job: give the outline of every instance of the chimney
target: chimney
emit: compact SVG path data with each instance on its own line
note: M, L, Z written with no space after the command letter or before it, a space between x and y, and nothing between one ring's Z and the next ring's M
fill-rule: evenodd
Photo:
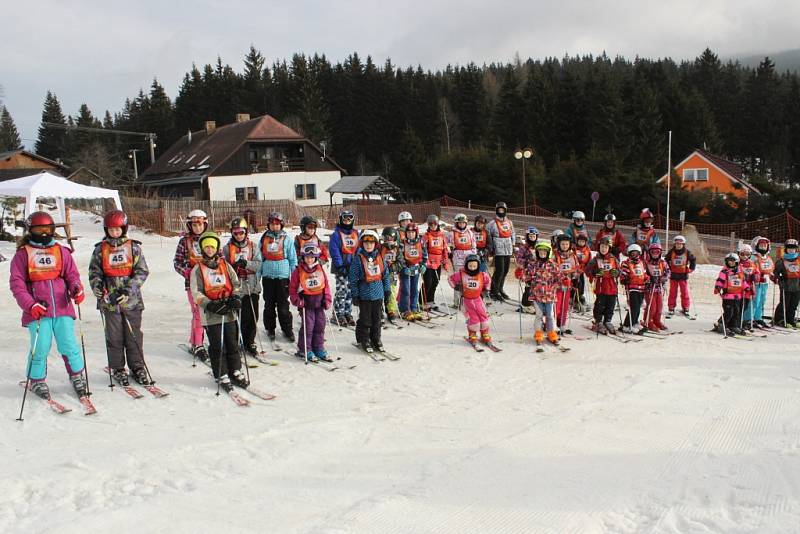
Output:
M216 122L214 121L206 121L205 124L205 129L208 134L212 133L216 128Z
M250 120L250 115L246 113L240 113L236 114L236 123L238 123L245 122Z

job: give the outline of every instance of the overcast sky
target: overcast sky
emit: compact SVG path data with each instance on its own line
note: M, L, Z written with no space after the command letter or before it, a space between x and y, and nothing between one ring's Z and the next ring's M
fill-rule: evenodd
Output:
M213 63L218 55L240 72L243 57L252 43L266 56L268 63L277 58L289 58L294 52L324 52L333 63L356 51L380 64L389 56L397 66L421 64L425 69L466 62L510 61L518 51L522 59L605 52L611 56L694 58L707 46L723 56L744 55L800 48L800 0L649 0L473 1L407 0L399 2L295 0L291 2L266 0L124 1L32 0L25 2L5 2L0 11L3 33L0 39L0 82L4 95L2 99L14 118L26 145L33 148L47 89L57 94L65 113L74 115L84 101L96 116L120 110L126 97L131 97L157 77L173 99L183 75L193 63Z

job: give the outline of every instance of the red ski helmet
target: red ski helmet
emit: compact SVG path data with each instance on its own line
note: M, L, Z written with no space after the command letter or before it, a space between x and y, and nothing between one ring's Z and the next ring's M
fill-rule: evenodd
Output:
M120 227L122 230L122 236L126 236L128 227L128 219L125 213L121 210L112 210L105 214L103 221L104 232L107 238L108 236L108 228L113 227Z
M31 228L38 226L47 226L51 227L51 233L53 233L55 223L52 217L47 213L43 211L38 211L30 214L26 219L25 223L25 227L26 231L30 232Z

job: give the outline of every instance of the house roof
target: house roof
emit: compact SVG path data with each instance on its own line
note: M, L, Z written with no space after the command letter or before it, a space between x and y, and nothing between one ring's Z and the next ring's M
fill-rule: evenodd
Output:
M48 170L52 173L58 175L62 175L59 169L42 169L20 168L15 168L11 169L0 169L0 182L19 178L30 175L35 172L40 171Z
M265 115L250 120L221 126L209 132L202 130L185 134L165 152L140 177L141 181L155 185L155 181L160 181L172 177L181 177L189 175L206 176L210 175L229 158L247 141L266 141L305 142L316 146L300 134L269 115ZM339 165L327 156L326 159L343 171Z
M365 194L388 195L395 194L400 192L400 188L396 186L381 176L345 176L325 190L329 193L358 194Z
M67 179L72 180L77 175L82 172L88 173L89 174L101 181L105 180L98 174L85 166L81 166L73 172L67 176Z
M34 159L36 159L54 166L59 169L66 170L67 166L63 164L40 155L23 149L13 150L4 152L0 152L0 160L7 159L19 154L22 154Z
M743 167L736 163L713 154L703 149L697 148L680 162L672 167L676 169L682 167L690 158L696 154L705 160L711 165L715 167L728 177L732 181L753 192L760 195L761 193L758 189L745 180ZM656 183L660 183L667 179L666 173Z

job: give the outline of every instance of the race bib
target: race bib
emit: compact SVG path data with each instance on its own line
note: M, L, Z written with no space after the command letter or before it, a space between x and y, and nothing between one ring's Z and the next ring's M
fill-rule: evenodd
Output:
M279 249L279 243L276 241L275 241L268 243L267 248L268 252L277 252Z
M210 285L214 287L224 286L226 282L226 278L225 278L224 274L217 272L210 272L208 279Z
M366 265L366 271L367 275L372 276L376 276L380 275L380 267L376 264L371 262Z
M680 266L684 265L685 261L686 260L682 257L677 257L676 255L673 260L673 264L676 266Z
M351 237L345 237L343 241L345 247L349 249L355 247L356 244L354 239Z
M794 263L787 265L787 271L793 273L795 273L800 272L800 264Z
M742 280L738 277L731 279L731 286L734 287L741 287L742 285Z
M410 248L412 249L408 249L407 255L412 258L416 258L420 256L420 251L416 248Z
M315 289L322 286L322 279L315 277L309 277L306 281L306 285L308 289Z
M130 259L128 256L128 248L122 248L115 251L109 255L109 263L111 267L123 266L128 264Z
M474 279L471 279L466 282L465 287L468 289L472 290L476 290L479 288L479 284L478 280Z

